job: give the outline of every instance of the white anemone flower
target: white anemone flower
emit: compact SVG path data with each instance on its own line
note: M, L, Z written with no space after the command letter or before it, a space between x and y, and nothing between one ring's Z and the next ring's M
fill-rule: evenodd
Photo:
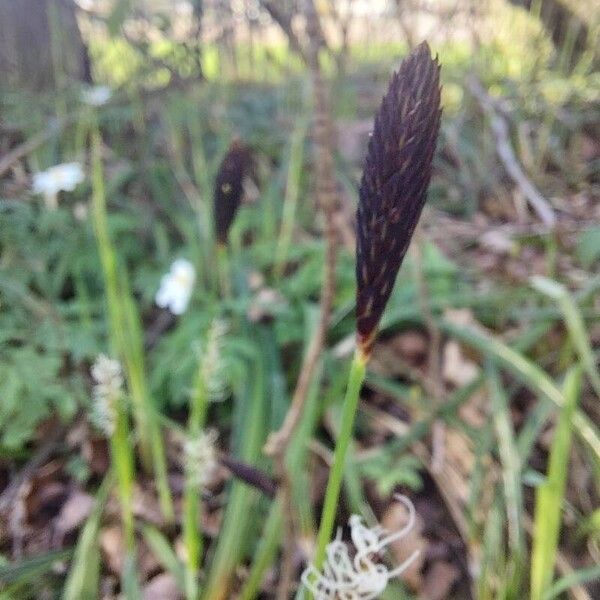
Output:
M99 85L84 89L81 93L81 100L86 104L96 107L102 106L108 102L112 96L112 90L107 86Z
M159 289L155 297L155 301L158 306L162 308L168 308L174 315L180 315L184 313L191 297L196 276L194 267L191 262L185 259L177 259L172 264L169 272L162 277Z
M73 191L77 185L84 181L85 175L81 164L77 162L58 164L44 171L33 174L33 192L39 194L43 194L45 199L46 207L51 210L56 209L58 194L61 191Z
M415 508L408 498L399 495L394 497L408 509L408 523L399 531L391 533L380 526L369 528L364 525L362 518L358 515L352 515L349 520L352 541L354 548L352 558L348 545L341 541L341 531L338 530L336 537L327 547L322 573L312 563L302 574L302 582L313 595L316 600L372 600L378 597L385 589L390 580L401 575L414 561L420 553L417 549L405 562L393 569L389 569L386 565L376 562L377 557L390 544L406 536L413 527L415 520Z
M93 390L93 401L91 417L92 422L109 437L114 433L116 423L117 403L120 399L122 394L123 383L124 383L121 364L117 360L111 359L102 353L97 358L91 369L91 374L95 384Z

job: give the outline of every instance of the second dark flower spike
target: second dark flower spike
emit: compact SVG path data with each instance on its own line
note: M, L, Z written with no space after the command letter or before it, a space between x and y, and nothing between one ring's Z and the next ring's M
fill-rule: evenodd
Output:
M244 179L252 174L254 164L251 152L248 147L235 139L231 144L221 163L215 180L214 197L214 219L217 242L221 245L227 245L229 229L233 223L244 193Z
M423 207L432 170L432 160L438 134L441 114L439 76L440 66L437 59L432 59L429 47L424 41L402 63L399 70L393 76L376 117L361 181L357 214L357 249L356 266L357 288L357 329L358 349L365 359L370 355L378 326Z

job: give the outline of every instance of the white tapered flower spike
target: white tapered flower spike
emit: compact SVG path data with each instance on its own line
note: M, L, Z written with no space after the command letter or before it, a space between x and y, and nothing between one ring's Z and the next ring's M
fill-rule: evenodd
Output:
M218 432L214 429L203 430L195 439L185 439L184 444L185 466L189 473L194 484L200 487L203 487L212 480L219 466L216 447L216 443L218 436Z
M334 540L327 545L326 557L321 573L311 563L302 575L302 582L313 595L314 600L371 600L377 598L385 589L390 580L401 575L418 557L420 551L413 552L410 557L394 569L390 569L384 564L377 562L378 555L392 543L405 537L413 527L415 522L415 510L411 500L398 494L395 499L403 504L408 512L408 519L406 524L401 530L391 533L380 526L369 528L364 525L362 517L353 514L349 519L350 533L354 550L352 558L349 545L341 541L341 534L339 530Z
M117 405L123 392L123 378L121 365L118 361L101 354L97 358L91 369L91 374L94 381L92 410L89 420L109 438L114 432L116 423Z

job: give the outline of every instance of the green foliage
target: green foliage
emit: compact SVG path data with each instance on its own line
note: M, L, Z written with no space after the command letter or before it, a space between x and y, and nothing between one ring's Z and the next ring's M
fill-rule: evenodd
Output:
M89 369L97 354L110 350L110 329L124 335L119 350L130 358L128 370L163 429L180 431L196 389L208 329L220 317L230 325L221 358L226 364L226 398L206 404L205 425L219 428L219 449L273 475L272 465L261 453L268 432L281 426L318 315L324 247L321 222L314 200L315 170L307 78L301 63L286 45L240 42L234 49L238 72L234 78L230 57L212 40L200 49L205 82L185 78L197 75L193 48L175 41L172 17L158 14L154 24L161 38L139 46L122 34L132 2L115 2L108 17L109 39L93 37L90 48L96 78L116 86L114 101L98 110L95 182L106 208L105 232L118 267L111 276L122 314L113 323L106 305L107 273L103 274L91 217L88 145L91 112L81 109L76 88L59 98L74 122L57 128L14 171L2 176L9 181L0 198L0 457L22 460L35 450L40 423L56 419L67 423L91 401ZM597 118L598 75L590 74L585 61L571 74L554 66L550 40L533 15L510 8L510 16L474 57L467 43L454 40L438 49L443 66L444 123L419 262L409 254L382 321L383 346L405 330L421 334L431 325L418 291L419 277L425 281L431 312L444 341L458 340L471 361L484 368L473 382L445 391L443 405L433 404L423 364L389 375L369 370L361 400L390 401L413 417L402 424L407 433L372 445L373 417L358 405L359 441L349 440L349 462L341 474L347 508L375 523L366 495L367 480L384 499L400 485L422 495L426 468L410 451L415 442L427 444L433 422L440 421L463 436L472 466L456 514L469 565L480 569L475 591L483 599L527 597L530 572L536 598L548 600L598 578L598 569L586 563L570 574L553 575L564 529L568 550L599 540L599 512L569 511L574 527L562 523L562 511L572 499L564 479L572 447L591 476L590 497L600 482L600 431L590 415L596 400L578 402L578 395L600 394L597 353L591 333L598 322L597 305L600 228L586 216L575 236L536 231L524 213L509 254L482 253L478 232L486 227L509 230L505 212L487 214L487 206L521 210L498 157L496 145L464 83L466 75L479 74L511 122L511 141L525 170L559 211L568 212L573 193L594 201L598 158L584 162L580 156ZM203 535L188 597L219 598L235 587L245 600L256 598L268 570L277 571L285 514L279 501L271 502L243 482L233 481L215 496L223 515L217 540ZM319 513L313 504L320 461L314 454L338 434L335 427L350 365L342 355L354 330L355 258L340 235L333 316L299 429L288 456L301 539L314 542ZM101 487L97 506L81 530L65 584L50 572L55 561L70 558L71 551L0 564L1 598L41 597L61 588L66 598L92 597L98 588L101 559L97 539L107 487ZM335 59L322 61L331 82L342 151L346 123L370 118L381 87L405 50L405 44L351 44L345 78L337 78ZM230 247L217 267L210 203L216 168L233 136L243 138L256 152L260 195L256 203L242 206L232 230ZM75 157L87 165L88 181L60 197L58 210L51 212L19 182L32 172ZM162 276L179 256L193 261L198 278L188 310L154 335L164 315L153 303ZM141 536L160 563L186 592L186 559L174 551L179 527L150 525L128 522L129 536ZM2 98L3 116L27 140L42 130L57 108L56 98ZM335 166L343 188L339 222L351 229L360 161L340 155ZM461 410L477 394L484 395L486 423L465 423ZM135 557L129 553L120 592L132 598L139 595ZM80 456L71 456L65 474L91 486L91 471ZM282 296L258 321L253 315L258 295L266 289ZM442 211L474 223L473 231L446 234ZM546 425L558 421L550 440L548 474L544 477L545 452L538 443ZM122 440L122 455L148 433L139 423ZM532 253L549 278L520 277ZM533 555L529 558L527 521L536 495ZM451 308L466 311L473 323L457 325L445 312ZM224 273L233 293L222 299L218 287ZM397 584L386 591L390 598L411 597ZM588 386L579 387L579 376L569 368L578 360ZM580 270L565 273L573 261ZM498 476L489 486L488 471ZM522 33L514 44L514 27Z
M360 469L363 476L375 482L378 492L383 498L391 496L397 486L405 486L412 490L417 491L422 488L422 480L419 472L422 466L421 462L415 457L411 455L404 455L397 458L394 454L383 449L376 457L366 459L360 463Z

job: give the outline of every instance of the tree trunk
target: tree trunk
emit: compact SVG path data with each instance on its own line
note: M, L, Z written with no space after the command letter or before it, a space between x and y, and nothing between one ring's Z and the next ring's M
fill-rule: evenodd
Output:
M89 59L86 48L82 40L75 15L75 6L72 0L0 0L0 90L26 90L35 92L62 89L72 80L91 82Z
M573 66L588 47L589 29L579 13L567 2L559 0L541 0L540 18L544 27L550 36L556 48L560 51L568 41L572 46L572 52L569 66ZM533 3L532 0L509 0L510 3L530 10ZM590 8L590 15L598 14L597 9Z

